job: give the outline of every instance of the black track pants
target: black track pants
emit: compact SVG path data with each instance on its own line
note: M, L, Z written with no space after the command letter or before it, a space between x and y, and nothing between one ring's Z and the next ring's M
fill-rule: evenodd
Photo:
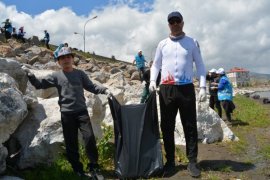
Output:
M196 162L198 153L198 136L197 131L196 108L196 103L194 85L192 84L188 84L186 85L179 85L181 86L173 85L160 85L160 96L161 122L161 128L165 149L167 161L169 163L174 162L175 158L175 149L174 132L175 128L176 116L179 109L182 124L186 141L186 153L188 158L190 162Z
M98 152L97 150L95 136L94 136L91 124L89 115L87 110L86 110L76 113L61 113L61 120L63 129L63 133L66 146L67 159L71 164L74 171L82 171L83 169L82 163L79 161L78 140L78 129L80 129L81 134L82 134L85 146L86 152L87 155L91 163L97 163L98 159Z

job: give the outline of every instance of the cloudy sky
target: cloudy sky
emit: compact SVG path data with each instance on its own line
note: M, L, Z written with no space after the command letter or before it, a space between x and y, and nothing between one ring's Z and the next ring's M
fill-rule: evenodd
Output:
M83 40L84 26L86 21L98 15L98 17L89 21L85 27L86 45L86 51L92 52L109 57L113 55L118 59L131 62L138 49L142 49L147 60L152 59L155 53L155 49L159 41L167 37L169 33L167 18L167 14L172 11L178 10L182 13L185 22L184 29L187 35L195 38L199 41L203 58L207 69L223 67L227 70L233 67L242 67L254 72L270 74L270 16L269 12L270 0L206 0L202 1L198 0L113 0L48 0L44 1L22 0L0 0L0 21L3 22L6 18L10 19L15 27L25 26L26 37L37 35L40 39L44 37L43 30L47 29L51 37L51 43L56 45L63 42L68 42L71 46L83 50L84 46ZM75 31L80 34L74 34Z

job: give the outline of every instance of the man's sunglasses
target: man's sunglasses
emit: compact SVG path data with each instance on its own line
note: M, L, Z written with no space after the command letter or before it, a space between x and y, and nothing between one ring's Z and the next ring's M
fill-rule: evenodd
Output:
M183 21L182 20L178 18L176 19L170 19L169 22L170 25L176 24L175 23L179 24Z

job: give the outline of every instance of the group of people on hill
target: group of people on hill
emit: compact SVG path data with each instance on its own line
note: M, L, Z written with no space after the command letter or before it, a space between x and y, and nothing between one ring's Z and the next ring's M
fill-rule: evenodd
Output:
M209 82L209 95L210 93L209 106L213 109L217 108L218 114L222 119L222 111L221 104L225 112L226 118L226 119L230 124L232 121L231 114L235 108L235 106L233 102L233 89L232 85L229 80L229 79L226 75L225 71L222 67L217 70L215 69L211 69L206 76L206 78Z
M25 43L25 37L24 37L26 33L24 30L24 26L22 26L18 29L18 33L16 27L12 26L10 19L6 19L3 23L2 21L3 26L1 26L1 33L5 34L5 36L6 40L12 38L14 38L21 41L21 42ZM42 40L45 44L47 49L50 49L49 43L50 41L50 36L46 29L45 31L44 29L44 38Z
M2 21L3 26L1 28L1 33L5 34L5 38L7 39L14 38L19 40L24 43L25 41L25 40L24 36L26 32L24 31L24 27L22 26L18 29L18 33L16 27L13 27L11 21L8 19L6 19L3 23Z
M136 63L139 72L141 81L145 84L145 89L140 103L145 103L149 92L155 92L159 84L159 96L161 116L161 128L165 151L166 162L163 169L164 176L172 174L176 170L174 133L177 113L179 111L186 141L186 154L189 161L187 169L192 178L201 176L201 169L197 166L198 146L197 118L196 111L196 101L195 90L193 82L193 63L195 63L199 85L199 89L198 102L206 101L206 69L202 58L199 44L197 40L191 37L187 36L183 30L184 22L182 14L176 10L168 14L167 20L170 33L168 37L158 43L154 60L149 63L150 69L145 70L145 59L140 49L132 64ZM88 177L84 171L82 164L79 160L78 145L78 128L81 132L84 140L87 155L90 161L88 168L90 172L100 172L98 161L98 153L95 138L86 105L83 91L86 90L95 94L105 94L110 98L112 94L109 89L93 83L89 78L84 71L76 69L72 66L74 61L74 55L69 47L62 45L54 54L58 63L63 69L43 79L37 79L26 66L24 69L32 85L38 89L45 89L51 87L56 87L59 95L59 103L61 114L61 120L66 148L67 157L75 173L82 177ZM225 74L224 70L220 69L216 73L220 75L220 80L211 82L211 91L217 90L218 98L226 109L229 105L228 101L232 99L232 88ZM47 43L50 38L44 30ZM216 102L215 98L212 102ZM222 115L220 110L219 115Z

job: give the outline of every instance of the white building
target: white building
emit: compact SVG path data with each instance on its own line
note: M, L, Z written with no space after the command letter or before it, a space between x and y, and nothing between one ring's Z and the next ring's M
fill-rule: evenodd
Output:
M227 76L230 80L233 86L236 87L240 87L249 86L250 84L250 76L249 71L243 68L242 68L235 67L231 69L229 70L231 71L227 72Z

